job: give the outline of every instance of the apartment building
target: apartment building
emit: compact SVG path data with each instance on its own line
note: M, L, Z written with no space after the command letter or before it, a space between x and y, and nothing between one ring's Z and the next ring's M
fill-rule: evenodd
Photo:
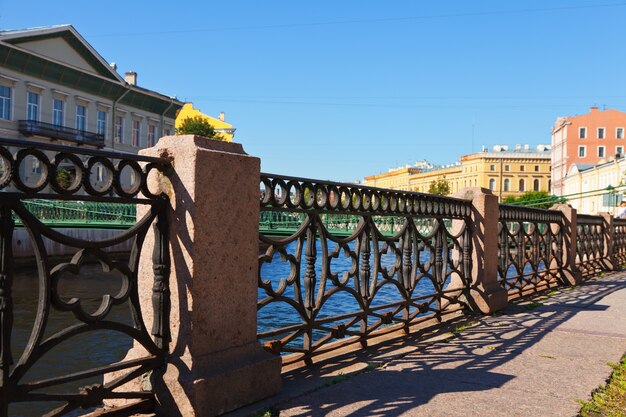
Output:
M585 115L561 117L557 119L552 130L552 193L559 196L564 195L564 180L573 165L594 165L606 161L609 157L624 154L625 144L626 113L616 110L600 110L596 107L591 107L590 112Z
M118 74L116 65L107 62L71 25L62 25L19 30L0 30L0 137L59 143L135 153L142 148L152 146L159 137L174 134L175 117L184 104L175 98L138 86L138 73L130 71L123 77Z

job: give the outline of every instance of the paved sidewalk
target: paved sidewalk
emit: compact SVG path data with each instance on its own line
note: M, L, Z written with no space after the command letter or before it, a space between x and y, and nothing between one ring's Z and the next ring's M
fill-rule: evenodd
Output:
M235 412L233 416L249 415L264 409L280 410L280 416L514 416L576 416L581 408L576 399L589 399L592 391L607 380L612 370L608 363L619 362L626 350L626 272L618 272L590 281L573 289L562 289L550 298L539 300L540 306L526 303L511 306L500 316L475 318L476 324L454 335L448 334L434 344L411 338L355 356L346 357L344 362L286 374L282 393L277 397ZM363 372L347 377L338 375L343 369L345 375L355 369Z

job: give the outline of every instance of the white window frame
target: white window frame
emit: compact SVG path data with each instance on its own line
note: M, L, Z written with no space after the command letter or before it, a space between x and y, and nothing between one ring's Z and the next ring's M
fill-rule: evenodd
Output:
M61 127L65 126L65 101L61 99L57 98L53 98L52 103L52 124L56 126L61 126ZM60 111L55 108L55 104L58 103L56 102L61 103L61 107ZM59 114L60 112L60 117L59 122L61 123L57 123L57 114Z
M13 87L4 84L0 84L0 87L8 88L8 97L4 96L0 96L0 99L3 103L2 109L4 110L6 105L6 112L0 112L0 120L12 120L13 110Z
M114 121L114 131L113 133L114 137L114 141L117 143L123 144L124 142L125 117L122 115L116 115ZM119 126L117 123L119 117L120 122Z
M106 138L106 132L108 116L108 112L103 110L98 109L96 115L96 133L101 134ZM104 120L101 120L100 115L104 113Z
M141 147L141 120L139 120L133 119L132 124L132 145L136 147Z
M510 191L510 181L507 177L507 179L504 179L503 184L503 191L508 192Z
M583 126L581 126L580 128L579 126L578 138L581 139L586 139L587 137L587 127Z
M597 138L600 139L606 139L606 128L604 127L598 127L597 130ZM602 138L600 134L600 133L602 130Z
M584 145L580 145L582 146L578 146L578 157L581 158L585 158L586 156L586 146ZM581 153L581 149L582 151L582 156Z
M87 106L81 104L77 104L76 107L76 116L75 125L76 129L82 131L86 131L87 129L87 117L88 111ZM82 115L79 114L79 108L85 109L84 110L84 114ZM82 120L82 127L80 126L81 122Z
M616 139L624 139L624 127L616 127L615 134ZM618 132L621 132L621 137L620 134Z
M616 146L615 149L615 153L618 154L623 155L624 153L624 147L622 146Z
M27 91L26 98L27 108L26 115L26 119L32 121L40 121L40 111L41 95L35 92L31 91ZM37 103L31 103L30 101L31 94L37 97ZM31 118L32 112L33 107L34 109L34 118Z
M597 156L601 158L605 158L606 156L606 147L604 146L598 146L597 149ZM601 154L602 152L602 156Z
M147 145L151 147L155 145L156 144L157 126L153 124L148 124L148 143Z

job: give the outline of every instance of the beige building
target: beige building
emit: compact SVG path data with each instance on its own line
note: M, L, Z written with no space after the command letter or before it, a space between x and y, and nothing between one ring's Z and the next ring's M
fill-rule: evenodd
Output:
M603 160L597 165L576 163L570 167L567 175L563 180L563 196L567 199L569 204L581 214L596 214L600 212L606 212L613 213L617 204L623 200L623 195L626 190L624 183L624 174L626 170L626 159L621 156L616 158L612 157L608 160Z
M389 182L385 188L390 188L422 192L427 192L432 182L441 179L447 179L452 194L466 187L481 187L490 189L501 199L511 196L517 196L529 191L547 191L550 187L550 145L538 145L535 149L531 149L529 145L517 145L511 151L507 145L495 145L491 151L485 149L481 152L462 156L458 162L444 166L433 166L421 168L417 172L402 170L394 170L387 173L365 178L365 185L383 187L384 180Z
M136 153L139 149L152 146L159 137L174 133L175 118L183 103L172 97L138 86L136 73L129 70L123 78L117 73L115 64L108 64L70 24L21 30L0 30L0 137L60 143L66 145L79 145Z

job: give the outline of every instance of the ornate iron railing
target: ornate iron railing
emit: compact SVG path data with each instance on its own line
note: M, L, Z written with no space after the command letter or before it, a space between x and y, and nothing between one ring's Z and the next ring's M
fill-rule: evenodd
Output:
M365 347L370 337L403 328L407 333L410 327L430 319L442 320L446 315L465 307L471 269L470 203L462 200L418 193L403 192L299 178L262 174L260 206L264 217L276 212L289 213L288 219L302 218L298 227L289 237L275 237L261 232L260 239L264 252L259 255L259 338L272 353L298 353L290 358L309 360L312 356L334 348L344 343L330 343L347 337L346 343L359 342ZM350 224L350 234L336 236L331 225L342 223L348 216L359 220ZM389 234L379 230L387 218L394 218L394 226L400 218L403 222Z
M613 255L615 260L623 267L626 262L626 219L614 219L613 222Z
M563 268L563 217L562 212L505 205L500 206L498 253L498 271L501 286L507 290L510 299L549 288L557 285Z
M602 217L589 215L579 214L577 217L577 231L576 254L576 265L583 276L590 276L601 271L604 267L603 262L605 254L604 231L604 222Z
M166 211L168 198L148 186L148 175L167 175L170 168L169 162L165 159L73 148L46 144L0 139L0 416L25 414L25 406L47 416L62 416L81 408L86 409L97 406L107 399L136 399L139 408L150 406L153 396L149 391L130 391L124 385L133 379L163 366L167 353L169 302L169 276L170 266ZM40 200L66 200L132 204L140 204L142 216L134 226L107 240L88 241L71 238L48 227L28 209L33 198ZM12 254L14 218L18 219L29 232L35 249L37 285L29 291L39 293L33 299L36 306L29 333L21 334L12 327L23 310L13 308L25 302L13 295L15 272ZM104 351L89 352L86 363L77 364L72 357L66 357L61 365L52 368L47 365L51 352L76 344L87 346L94 336L111 332L145 348L145 356L105 363L98 359ZM156 239L152 261L154 276L152 303L154 319L151 331L144 324L137 286L138 268L143 241L152 223ZM99 267L106 278L119 283L115 291L109 287L96 300L66 292L67 279L94 285L87 271L89 262ZM77 249L72 259L63 263L47 257L44 240L49 240ZM132 240L132 251L127 260L112 259L107 249L126 240ZM48 366L45 377L34 371L42 366ZM59 176L61 166L67 175ZM62 324L56 320L64 316Z
M99 148L104 147L105 138L103 134L76 129L32 120L19 120L18 125L18 131L26 136L37 135L46 137L52 139L71 141L79 145L84 144L95 146Z

